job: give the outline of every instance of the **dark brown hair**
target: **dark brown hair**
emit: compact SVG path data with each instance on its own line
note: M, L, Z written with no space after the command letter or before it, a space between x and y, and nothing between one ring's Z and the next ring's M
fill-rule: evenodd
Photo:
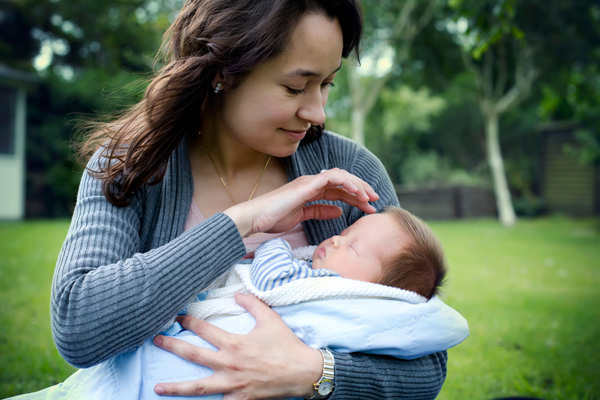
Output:
M343 57L347 58L354 51L357 57L362 31L362 14L357 0L188 0L165 35L157 60L165 64L151 81L142 100L112 122L87 122L79 129L87 138L78 148L79 159L86 162L98 149L102 149L99 170L89 172L95 177L103 180L103 193L109 202L120 207L130 204L134 193L144 184L156 184L163 180L170 155L186 133L198 131L200 110L204 101L210 101L212 94L211 82L218 72L232 77L234 89L253 68L284 51L301 17L310 13L320 14L339 21L343 35ZM304 140L313 140L322 134L323 126L313 126Z
M415 292L429 299L433 296L437 295L447 272L447 265L442 247L438 239L428 226L421 220L407 211L396 207L388 207L384 210L384 214L389 215L396 221L401 229L409 237L409 242L401 246L396 253L384 262L382 266L382 273L378 283Z

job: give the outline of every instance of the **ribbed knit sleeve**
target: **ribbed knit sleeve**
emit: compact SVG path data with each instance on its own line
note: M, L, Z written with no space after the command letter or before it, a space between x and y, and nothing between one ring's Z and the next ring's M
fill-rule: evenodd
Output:
M114 207L105 198L101 189L101 182L84 172L80 186L76 208L67 237L61 250L54 275L51 298L51 322L54 341L61 355L75 367L88 367L141 345L148 338L155 334L210 282L245 255L245 248L235 224L225 214L217 214L178 237L191 200L191 194L178 195L176 190L169 190L170 196L161 196L159 185L141 190L131 205L121 208ZM182 189L182 183L170 182L167 175L165 184ZM94 169L98 161L95 157L88 166ZM163 244L154 248L152 242ZM175 202L167 207L164 202ZM187 185L186 180L178 179Z
M390 357L358 353L347 354L335 352L335 388L329 400L402 399L435 399L441 389L446 376L447 351L412 360L402 360ZM361 178L371 186L380 197L373 205L380 212L388 205L399 206L398 199L390 179L381 162L366 148L349 139L326 131L322 139L302 146L291 159L288 168L291 180L301 175L319 173L321 169L342 168ZM338 234L364 215L363 211L339 202L332 202L343 209L343 217L334 220L322 221L306 221L304 225L310 242L313 246L334 235Z
M444 351L412 360L402 360L385 356L376 356L359 353L344 354L335 352L335 389L329 400L335 400L341 399L348 400L379 400L383 399L398 400L428 400L437 398L446 377L447 352Z

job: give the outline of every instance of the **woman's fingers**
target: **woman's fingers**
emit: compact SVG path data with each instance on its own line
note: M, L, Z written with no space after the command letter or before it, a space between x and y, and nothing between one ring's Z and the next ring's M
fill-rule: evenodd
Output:
M217 352L204 348L196 346L181 340L165 336L159 335L154 338L153 342L155 345L180 357L194 363L204 365L209 367L214 364L215 356Z
M262 322L269 321L275 319L280 319L279 315L274 311L267 305L262 301L256 297L252 295L245 294L239 293L235 293L235 299L238 304L242 307L246 309L255 319L257 321L257 325Z
M158 335L153 341L154 344L161 348L189 361L207 366L212 368L214 364L216 352L211 350L199 347L178 339L166 336ZM220 348L223 342L233 335L205 321L189 316L182 316L177 319L184 329L190 330L202 338L216 347Z
M318 175L321 178L326 178L330 186L341 186L349 193L354 194L361 202L375 201L379 199L379 197L367 182L365 182L356 176L351 174L344 170L336 168L325 171Z
M242 203L223 211L236 225L241 235L245 237L252 233L263 232L283 232L291 229L303 220L312 219L332 219L340 216L339 211L333 208L321 207L307 208L307 203L319 200L341 201L358 208L365 213L373 213L377 210L368 203L372 201L376 201L380 198L369 185L358 177L346 171L335 168L316 175L308 175L300 177L273 191L246 202Z
M183 328L191 331L208 342L214 345L215 347L220 348L222 343L234 335L233 335L214 325L198 318L190 316L181 316L176 319L182 326Z
M154 387L157 394L186 396L216 393L225 393L224 399L309 397L312 392L312 385L322 373L322 359L320 353L304 344L281 319L279 315L254 296L249 295L235 294L236 301L256 318L256 327L247 335L236 335L222 331L222 337L212 341L218 344L219 352L200 348L176 339L163 337L161 347L192 361L210 367L215 372L211 376L195 381L172 383L160 383ZM182 325L206 337L213 337L220 329L190 317L186 317L179 320Z
M222 375L213 374L212 376L198 380L172 383L160 383L155 386L154 391L160 395L183 396L199 396L217 393L224 393L231 390L231 382L229 382L225 379L221 379Z
M321 220L335 219L340 217L344 213L340 207L331 205L323 204L314 204L303 207L304 215L304 220L314 219Z
M338 201L342 201L354 207L356 207L367 213L373 213L377 210L367 202L360 201L354 194L350 193L343 189L338 187L331 188L326 188L320 193L312 199L309 200L309 202L320 200Z

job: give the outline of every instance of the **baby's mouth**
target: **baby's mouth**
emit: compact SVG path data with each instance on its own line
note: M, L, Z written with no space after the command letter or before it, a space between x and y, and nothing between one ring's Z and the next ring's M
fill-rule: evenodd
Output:
M317 248L313 256L313 259L320 259L325 258L326 254L326 246L321 246Z
M325 246L320 249L319 250L319 255L321 258L325 258L327 254L326 248Z

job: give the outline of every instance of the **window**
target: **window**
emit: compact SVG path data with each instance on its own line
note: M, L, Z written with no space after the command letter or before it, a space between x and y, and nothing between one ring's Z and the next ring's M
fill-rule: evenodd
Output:
M16 134L15 129L15 116L17 96L17 91L15 88L0 86L0 154L6 154L10 155L15 154L15 139Z

